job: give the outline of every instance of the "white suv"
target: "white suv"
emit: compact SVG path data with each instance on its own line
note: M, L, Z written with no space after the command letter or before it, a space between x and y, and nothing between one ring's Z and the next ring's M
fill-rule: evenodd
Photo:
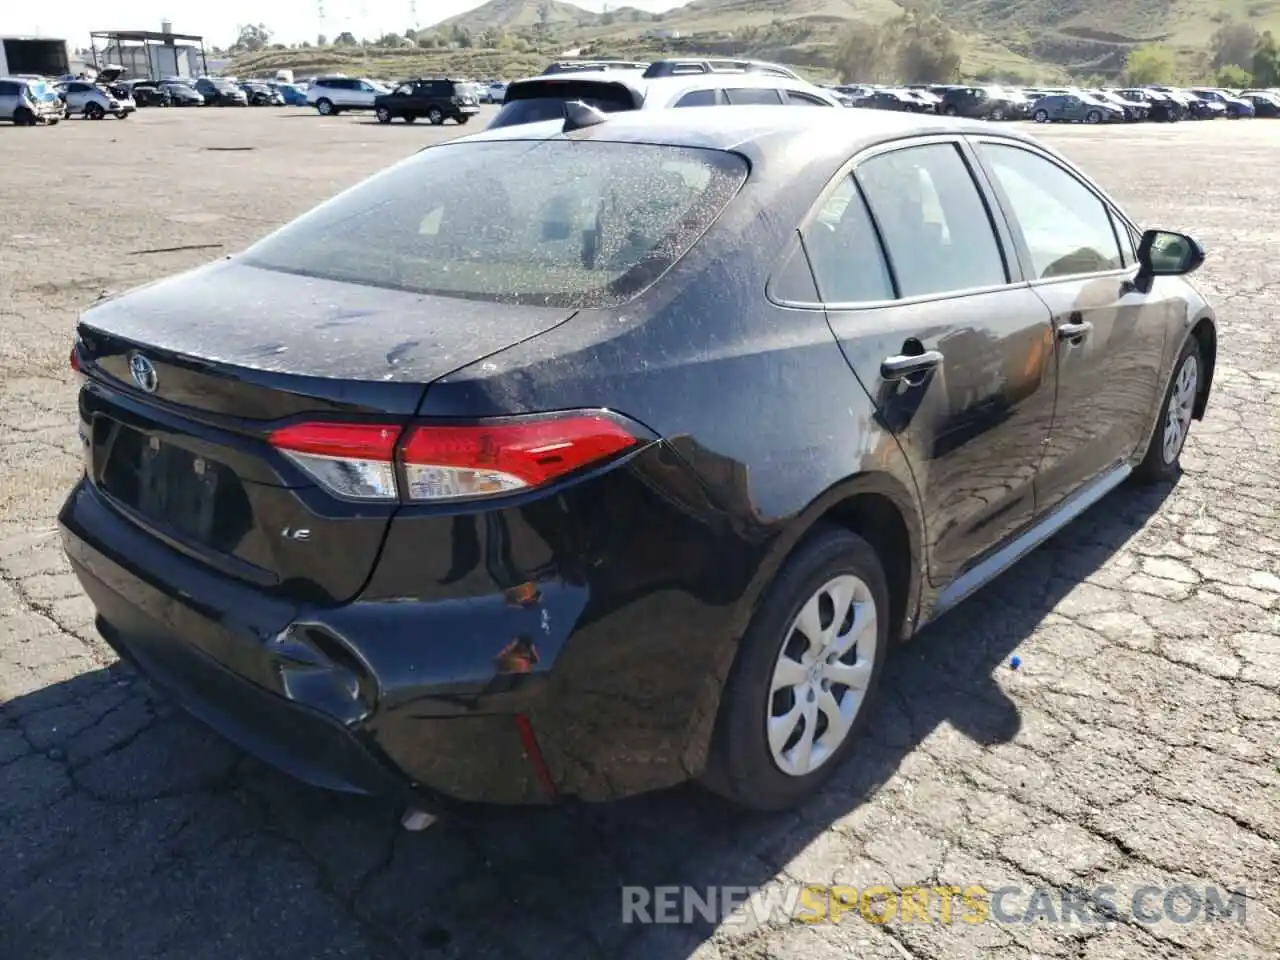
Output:
M315 107L320 114L326 116L335 115L345 110L373 110L376 96L390 92L389 88L373 80L340 76L316 78L307 88L307 102Z
M104 87L85 80L76 80L60 84L58 88L66 104L68 115L79 114L88 119L100 120L108 114L124 120L136 110L136 103L130 98L117 97Z
M562 118L566 101L580 101L606 112L646 109L746 105L842 107L841 101L831 92L806 81L784 66L757 61L723 60L669 60L656 62L643 69L582 70L541 75L509 83L503 106L489 125L489 129Z

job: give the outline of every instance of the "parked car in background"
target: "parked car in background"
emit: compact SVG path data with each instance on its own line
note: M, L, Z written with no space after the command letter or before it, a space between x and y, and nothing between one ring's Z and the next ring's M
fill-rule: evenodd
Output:
M132 99L116 95L106 88L85 80L78 80L59 84L57 88L66 104L68 115L80 115L87 119L100 120L109 115L121 119L128 118L136 109L136 105Z
M270 84L264 81L246 81L238 84L246 95L251 106L268 106L285 105L284 96Z
M284 82L274 82L270 85L279 93L285 105L292 106L307 106L308 102L305 89L294 83Z
M488 85L486 92L487 102L495 104L501 104L505 99L507 88L507 83L502 81L496 81Z
M94 304L80 317L69 359L77 378L81 466L58 516L63 547L106 641L143 676L214 729L295 776L332 789L387 795L430 812L447 798L510 804L613 800L694 778L747 809L790 809L818 791L861 746L882 753L862 736L888 672L909 665L889 652L1012 568L1087 511L1127 509L1107 496L1129 481L1170 485L1189 431L1209 407L1218 336L1213 308L1186 278L1205 258L1191 236L1141 228L1086 173L1012 126L973 133L927 114L751 109L584 111L530 128L500 129L425 147L234 255ZM981 654L930 643L947 662ZM966 616L1003 616L1000 599Z
M161 82L150 80L134 80L127 81L126 85L135 104L139 107L167 107L172 105L173 99L172 95Z
M895 88L876 89L859 105L872 109L914 113L937 112L932 107L914 95L912 91Z
M196 90L204 98L204 105L225 107L230 106L243 107L248 105L248 98L244 91L234 82L228 78L212 77L200 77L195 81L194 86Z
M1038 123L1067 122L1077 122L1095 124L1125 120L1125 112L1122 107L1081 93L1067 93L1045 96L1036 101L1031 108L1032 119Z
M404 82L388 93L380 95L374 100L374 110L379 123L389 123L396 118L411 123L423 117L435 126L449 119L460 125L465 124L480 111L474 84L445 78L423 78Z
M0 120L12 122L15 126L33 126L39 124L54 125L65 116L66 106L53 86L44 80L21 77L0 77Z
M374 110L376 98L392 92L388 87L376 81L365 78L354 78L343 76L318 77L307 87L307 100L321 115L328 116L351 110Z
M612 70L637 70L642 71L650 65L646 62L615 60L564 60L551 63L542 71L542 75L551 75L574 72L596 72Z
M1249 99L1236 96L1220 89L1206 88L1191 88L1190 92L1201 99L1210 103L1220 104L1223 108L1225 116L1232 119L1250 118L1254 116L1254 105Z
M1263 118L1274 118L1280 115L1280 95L1264 92L1249 92L1241 95L1242 99L1246 99L1253 105L1256 117Z
M1124 113L1124 120L1128 122L1140 122L1147 119L1150 111L1149 105L1143 102L1127 98L1116 92L1109 90L1091 90L1086 92L1095 99L1120 107Z
M605 112L726 105L738 106L749 105L842 107L841 101L829 91L808 82L760 70L746 71L734 68L686 73L661 69L655 77L644 74L666 64L660 60L644 71L619 69L599 72L569 72L563 75L542 75L511 82L503 106L490 124L489 129L564 117L567 102L580 101Z
M1025 113L1022 106L1000 87L969 86L948 88L941 92L941 113L951 116L998 121L1018 119Z
M190 84L185 82L165 80L160 82L160 87L169 95L172 106L203 106L205 101L204 96Z
M1146 88L1126 88L1112 91L1127 100L1144 104L1148 109L1148 119L1161 122L1177 122L1186 118L1187 112L1183 104L1166 94Z

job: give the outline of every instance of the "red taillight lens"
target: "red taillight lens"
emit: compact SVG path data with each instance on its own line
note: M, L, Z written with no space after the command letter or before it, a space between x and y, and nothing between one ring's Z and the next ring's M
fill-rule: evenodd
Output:
M393 501L399 498L418 503L481 498L535 488L636 446L639 439L618 420L600 413L576 413L471 425L422 424L410 427L398 454L408 486L400 492L396 477L396 451L402 428L394 425L315 422L296 424L273 432L268 441L331 493L350 500Z
M619 422L600 414L580 414L540 419L510 421L484 425L424 425L411 430L403 446L402 454L407 482L406 499L417 502L490 496L540 486L591 464L617 454L636 444L638 439Z
M394 502L398 497L393 456L401 428L395 425L316 422L296 424L279 429L270 435L269 442L334 495L348 499Z
M82 374L83 370L79 352L79 341L73 342L70 352L69 363L73 372L77 374Z

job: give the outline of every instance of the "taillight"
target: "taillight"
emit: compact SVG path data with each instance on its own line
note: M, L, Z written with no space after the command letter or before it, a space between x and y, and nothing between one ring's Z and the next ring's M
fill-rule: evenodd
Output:
M270 437L271 444L333 494L347 499L373 501L394 501L398 497L393 454L402 428L394 425L317 422L292 425L273 432Z
M270 443L331 492L342 498L371 501L403 500L418 503L484 498L539 487L623 452L640 441L620 420L598 412L576 412L467 425L424 423L408 427L401 442L401 427L382 424L304 423L283 428L270 435ZM397 488L397 465L403 468L405 489Z
M73 372L77 374L83 374L83 369L79 351L79 340L73 342L70 352L69 364Z

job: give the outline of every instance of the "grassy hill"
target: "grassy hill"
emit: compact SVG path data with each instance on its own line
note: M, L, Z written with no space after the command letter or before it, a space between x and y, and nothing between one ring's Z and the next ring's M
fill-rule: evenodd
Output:
M561 0L490 0L431 29L447 40L458 27L474 38L472 47L438 49L347 47L264 51L234 61L230 72L246 76L288 66L301 74L334 71L392 77L434 73L511 77L536 72L549 60L569 49L582 48L591 55L642 59L676 55L754 56L788 62L817 79L830 78L840 37L854 23L876 24L900 15L905 7L933 9L956 29L963 56L961 72L970 77L1005 75L1043 81L1057 80L1068 74L1117 73L1132 47L1147 42L1167 43L1189 58L1204 50L1213 31L1226 22L1241 21L1280 32L1280 0L696 0L658 15L624 6L600 14Z

